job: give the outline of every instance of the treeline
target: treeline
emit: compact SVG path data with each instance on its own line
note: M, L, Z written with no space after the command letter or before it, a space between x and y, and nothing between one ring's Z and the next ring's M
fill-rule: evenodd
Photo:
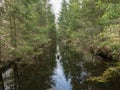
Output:
M120 52L119 54L120 48L120 1L118 0L69 0L69 4L66 0L63 0L61 14L60 12L59 25L59 36L62 40L63 43L66 44L76 47L82 46L86 50L88 50L94 54L96 54L99 50L102 54L106 54L107 58L110 59L115 58L115 60L116 60L120 59ZM109 57L113 56L112 57L112 58Z
M34 56L39 55L42 53L44 47L46 47L50 45L55 37L55 30L54 15L51 10L51 5L48 0L3 0L3 3L1 3L0 8L0 60L1 62L7 60L18 58L28 59L32 59Z

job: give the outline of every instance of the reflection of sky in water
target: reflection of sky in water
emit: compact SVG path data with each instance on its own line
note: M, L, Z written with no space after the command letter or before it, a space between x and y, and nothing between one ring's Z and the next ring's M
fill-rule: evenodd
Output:
M61 64L59 60L57 60L57 67L55 69L54 74L56 75L53 75L53 80L55 83L55 90L71 90L70 78L68 81L67 81L64 74L63 70L63 66L62 68Z
M66 80L64 73L64 71L60 61L61 60L61 56L59 50L58 49L60 48L57 47L57 51L58 51L56 55L56 59L57 64L55 69L54 72L53 78L54 84L54 86L53 86L55 90L71 90L70 78L69 80ZM58 55L59 57L58 59L57 57Z

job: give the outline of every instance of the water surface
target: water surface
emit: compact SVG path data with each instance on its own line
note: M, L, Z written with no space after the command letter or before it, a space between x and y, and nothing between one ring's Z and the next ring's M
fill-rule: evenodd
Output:
M5 84L1 84L1 90L115 90L119 90L119 82L118 85L116 87L108 85L107 87L102 85L98 86L86 82L87 78L100 75L109 67L107 66L112 66L112 65L104 63L104 62L94 59L89 55L85 55L81 50L81 52L77 52L74 50L68 47L61 47L57 46L56 49L53 45L52 47L46 49L44 53L30 63L29 64L23 63L24 64L19 64L16 66L12 66L2 73L2 80L4 83Z

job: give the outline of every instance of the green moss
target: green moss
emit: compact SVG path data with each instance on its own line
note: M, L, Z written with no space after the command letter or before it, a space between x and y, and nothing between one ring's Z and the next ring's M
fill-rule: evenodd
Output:
M91 82L92 82L100 84L99 83L107 84L105 83L118 82L119 82L120 76L120 67L118 66L115 67L108 68L105 72L104 70L104 73L100 76L96 77L92 77L87 80Z

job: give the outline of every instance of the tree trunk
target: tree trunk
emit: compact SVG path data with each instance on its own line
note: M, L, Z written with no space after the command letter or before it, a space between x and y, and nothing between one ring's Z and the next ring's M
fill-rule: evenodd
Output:
M13 39L14 45L13 45L16 50L17 44L17 37L16 26L16 22L15 15L14 15L13 28L13 32L14 30L13 35Z
M16 33L17 35L16 28L16 23L15 14L14 17L11 17L11 33L10 31L11 39L11 44L15 49L17 46L16 40L18 39L16 39L17 37Z
M1 35L0 38L0 61L1 63L2 53L2 46L1 43L2 45L1 39Z

